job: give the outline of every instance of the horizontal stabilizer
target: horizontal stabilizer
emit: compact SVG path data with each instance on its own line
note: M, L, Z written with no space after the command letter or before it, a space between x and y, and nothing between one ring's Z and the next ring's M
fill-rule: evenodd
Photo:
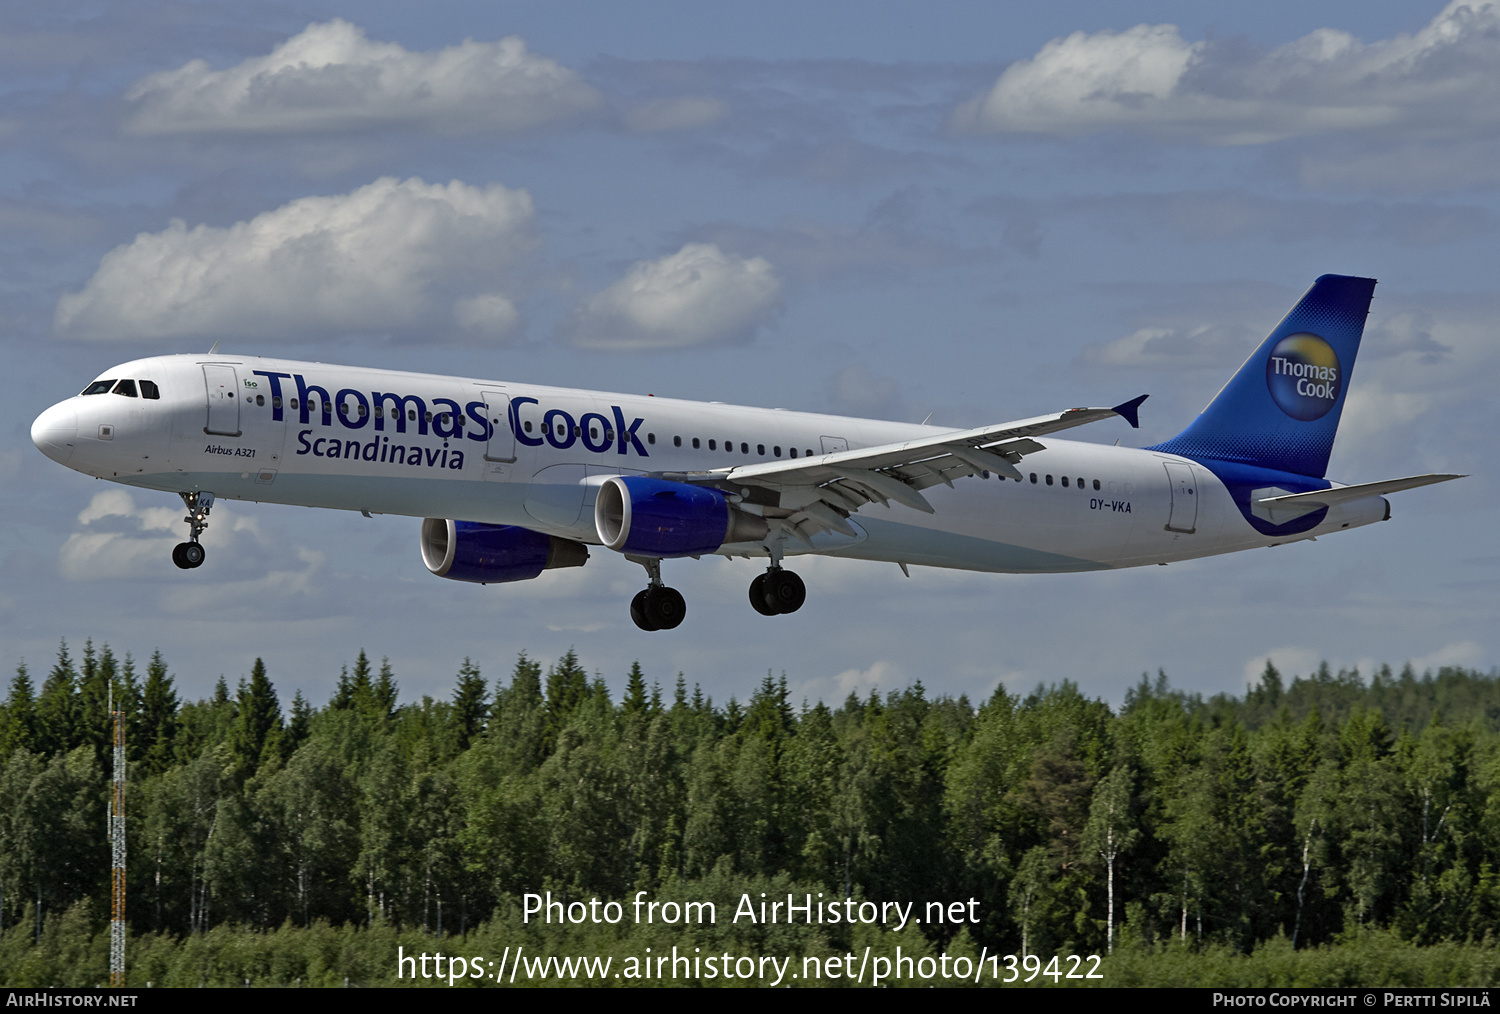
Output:
M1465 477L1460 474L1428 474L1422 475L1292 494L1260 499L1255 502L1266 505L1289 505L1293 503L1303 503L1315 506L1329 506L1372 495L1381 495Z
M1370 496L1378 496L1464 477L1460 474L1427 474L1422 475L1299 493L1286 493L1279 490L1280 495L1253 498L1253 510L1256 515L1274 523L1285 523L1315 510Z

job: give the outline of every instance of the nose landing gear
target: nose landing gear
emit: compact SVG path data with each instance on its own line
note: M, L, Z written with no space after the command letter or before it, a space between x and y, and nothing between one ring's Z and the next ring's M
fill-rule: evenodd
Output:
M649 582L648 588L638 593L631 602L630 611L632 619L640 629L650 631L676 628L682 621L686 612L685 600L678 590L662 585L659 559L637 558L630 558L647 569Z
M181 569L193 569L201 566L205 558L205 551L199 543L199 537L208 525L207 519L214 502L214 494L206 492L179 493L189 513L183 520L190 525L189 541L174 546L172 557L174 564Z

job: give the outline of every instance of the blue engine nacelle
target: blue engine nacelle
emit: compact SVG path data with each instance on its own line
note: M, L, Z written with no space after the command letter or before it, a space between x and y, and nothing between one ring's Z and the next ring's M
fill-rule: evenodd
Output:
M421 546L424 563L432 574L445 578L483 584L535 579L543 570L584 565L589 557L587 547L580 543L554 537L519 527L430 518L425 518L421 528Z
M595 524L600 539L607 547L630 555L659 558L693 556L714 552L728 542L760 541L769 532L765 520L734 509L718 489L640 476L614 476L601 483L595 503Z

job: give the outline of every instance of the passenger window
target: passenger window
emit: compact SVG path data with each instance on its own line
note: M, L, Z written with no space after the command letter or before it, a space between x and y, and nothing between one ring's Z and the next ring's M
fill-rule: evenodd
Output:
M692 440L692 446L695 450L700 448L700 439L695 436Z
M414 409L408 409L408 421L416 422L416 414ZM295 404L293 406L295 409Z
M654 433L648 432L647 436L647 440L648 444L655 445L655 437Z
M1095 491L1099 491L1101 487L1100 480L1095 479L1093 482L1093 488Z
M813 451L810 449L805 449L805 457L809 457L813 456Z
M789 449L789 456L794 459L798 457L797 448L793 447Z
M256 395L255 401L257 405L263 407L265 403L263 395Z
M1069 478L1064 475L1061 479L1061 483L1064 488L1069 487Z
M1050 474L1045 475L1045 481L1046 485L1051 486L1054 484L1054 477Z
M159 388L154 382L147 380L141 380L140 383L141 396L146 399L153 400L160 400L160 395Z
M115 386L116 381L113 379L96 381L88 386L80 395L91 395L107 393Z
M781 449L779 445L775 445L773 448L774 455L777 457L781 457Z
M524 428L527 433L532 432L532 421L527 419L524 423Z
M1038 480L1038 476L1037 473L1030 473L1030 482L1033 484L1037 484Z
M298 400L295 396L290 399L290 407L295 410L299 407Z
M272 403L274 409L281 409L283 405L281 396L273 396ZM143 382L143 384L150 382Z
M717 444L715 439L710 439L708 442L708 449L713 450L717 450Z
M673 443L675 447L681 447L682 441L680 435L674 435L673 439Z
M113 393L131 398L138 397L134 380L130 379L122 379L115 386Z
M749 454L749 447L747 442L741 442L741 452L745 454Z
M762 444L757 444L757 454L761 456L765 456L765 446Z
M1077 488L1081 489L1085 488L1085 480L1081 477L1076 480Z

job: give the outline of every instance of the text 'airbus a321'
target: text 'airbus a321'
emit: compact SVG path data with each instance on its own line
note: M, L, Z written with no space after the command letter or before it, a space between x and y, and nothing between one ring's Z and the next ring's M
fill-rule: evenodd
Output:
M766 558L770 566L750 584L750 604L763 615L795 612L806 598L803 580L782 565L788 556L814 554L990 572L1070 572L1159 564L1311 538L1389 518L1386 494L1459 476L1432 474L1345 486L1324 477L1375 284L1373 279L1323 275L1190 426L1169 441L1141 449L1055 439L1059 431L1119 415L1135 427L1143 396L1111 408L1075 408L1045 416L967 430L522 384L223 355L155 357L121 364L38 416L30 432L36 446L55 461L89 475L182 496L190 535L172 554L182 569L203 564L202 534L215 499L227 498L420 517L423 562L437 576L483 584L531 580L550 568L583 566L593 545L623 554L646 569L650 582L629 607L635 623L646 630L675 628L686 614L682 595L661 582L662 560L711 554Z

